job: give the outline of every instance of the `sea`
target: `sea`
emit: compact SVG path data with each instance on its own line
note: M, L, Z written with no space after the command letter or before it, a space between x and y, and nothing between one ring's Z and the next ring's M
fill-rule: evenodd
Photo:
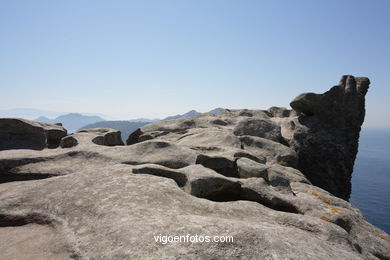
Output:
M377 129L363 128L360 135L359 146L359 151L355 162L354 171L352 177L352 191L350 201L353 205L360 209L367 220L374 225L390 234L390 129Z

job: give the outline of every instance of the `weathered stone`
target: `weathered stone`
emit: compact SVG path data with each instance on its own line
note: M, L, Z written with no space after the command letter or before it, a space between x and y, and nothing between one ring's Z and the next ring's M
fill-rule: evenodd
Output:
M186 147L183 147L171 142L152 140L148 141L142 142L125 148L127 152L121 151L117 151L123 153L123 156L115 155L116 151L113 151L113 156L120 156L122 162L126 164L132 165L136 165L150 163L158 164L170 168L175 169L184 167L193 164L195 164L197 156L196 152Z
M390 259L390 236L366 221L360 211L344 200L312 184L310 172L303 174L299 169L310 151L314 164L325 166L316 160L336 156L341 166L350 163L349 145L358 145L354 136L344 135L346 140L340 141L344 129L335 132L336 125L344 120L344 127L352 129L359 122L359 116L354 119L353 110L344 109L351 119L343 118L334 113L332 121L325 122L329 108L312 106L310 102L300 105L298 99L297 108L301 114L281 108L272 108L267 111L251 110L223 110L219 115L202 114L190 119L182 119L159 122L143 126L128 138L129 147L118 145L117 139L106 135L114 130L84 130L62 139L62 147L71 142L69 149L17 150L0 151L0 253L8 259L141 259L191 258L206 259ZM231 235L235 241L228 243L171 243L167 246L154 240L158 235ZM364 79L343 77L341 86L345 86L345 96L365 93L369 82ZM321 170L325 178L341 178L326 167ZM312 141L324 142L330 147L315 150ZM346 97L341 104L354 106L353 98ZM26 236L27 231L34 235L34 242ZM339 141L340 150L332 148ZM340 185L335 191L345 188Z
M74 136L70 135L68 136L66 136L61 139L60 143L60 147L63 148L68 148L76 146L78 143L77 139Z
M0 150L17 149L29 149L40 150L46 148L44 147L54 148L58 147L62 137L66 136L67 132L63 127L46 123L36 122L23 119L13 118L0 118Z
M249 151L257 156L261 156L267 158L267 162L271 162L278 163L285 166L295 166L297 163L297 156L296 152L289 147L284 145L267 139L254 136L241 136L240 139L243 147L245 151Z
M242 178L261 177L265 179L268 179L268 171L269 166L255 162L255 161L245 158L241 158L237 160L237 165L238 173L241 179Z
M235 128L234 130L234 134L239 136L246 135L256 136L272 140L277 142L281 141L281 133L280 126L278 126L269 121L264 120L260 119L256 119L248 118L250 119L245 119L239 122Z
M333 87L328 91L323 94L306 93L298 96L291 103L292 108L296 111L301 114L298 119L300 124L296 125L294 136L290 142L292 148L298 153L298 169L302 171L312 183L329 191L335 195L348 200L351 192L351 178L355 159L357 152L360 129L364 119L365 111L365 96L370 82L368 78L356 78L349 75L342 77L340 84Z
M289 117L293 115L294 115L294 111L291 110L283 107L272 107L267 110L273 117L285 118L283 117Z
M211 169L225 176L230 177L238 177L237 168L235 160L233 158L229 158L224 156L210 156L202 154L197 157L196 164L201 164L206 167Z
M91 133L96 135L91 141L96 144L101 145L109 146L124 145L121 136L121 132L114 129L106 128L93 128L89 129L83 129L76 132L76 134L81 133Z

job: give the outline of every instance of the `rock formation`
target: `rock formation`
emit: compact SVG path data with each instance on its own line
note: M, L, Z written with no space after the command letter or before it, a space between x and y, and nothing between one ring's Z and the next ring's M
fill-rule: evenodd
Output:
M206 113L192 118L158 122L142 127L129 136L127 146L117 145L117 132L114 139L107 134L115 130L103 129L86 130L62 138L60 148L39 150L9 150L0 152L0 253L7 259L35 258L40 259L163 259L167 258L202 259L390 259L390 236L368 223L358 209L346 201L317 186L322 185L337 195L343 194L343 179L354 159L359 131L364 115L364 91L368 86L368 80L357 78L355 89L352 76L343 79L342 83L323 95L305 94L292 101L294 111L283 108L273 107L266 111L254 110L225 110L217 115ZM183 236L188 235L231 236L235 239L229 243L157 243L154 237L160 235ZM321 166L328 165L320 172L327 177L340 178L339 182L314 185L317 167L305 165L311 160ZM340 169L328 166L335 157ZM313 141L324 141L325 147L317 147ZM327 152L342 154L328 156ZM29 234L33 234L35 239L29 239Z
M54 148L58 147L60 142L61 138L67 135L67 131L62 126L39 122L34 122L29 120L14 118L0 118L0 150L15 149L33 149L40 150L46 148Z
M91 142L99 145L112 146L120 145L124 145L124 144L121 138L121 132L114 129L108 128L92 128L88 129L83 129L76 132L70 135L63 137L60 142L60 147L64 148L68 148L73 147L81 143L87 143Z
M332 88L324 94L304 93L295 98L291 103L291 107L300 114L297 120L292 121L295 125L293 140L290 142L292 147L298 154L298 167L313 184L322 188L341 198L348 200L351 192L351 179L354 163L358 149L358 143L359 135L365 114L365 98L370 82L368 78L357 78L349 75L342 77L340 83Z

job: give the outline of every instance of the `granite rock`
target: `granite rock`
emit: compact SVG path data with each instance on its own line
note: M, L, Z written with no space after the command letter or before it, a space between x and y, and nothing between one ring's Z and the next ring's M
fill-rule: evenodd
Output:
M351 132L359 130L360 117L335 119L320 131L321 121L328 117L329 108L316 108L304 97L296 100L295 111L275 107L269 110L224 110L217 115L202 114L190 119L181 119L159 122L144 126L129 136L126 146L103 136L110 131L84 130L61 139L67 148L35 150L27 149L0 151L0 253L10 259L238 259L390 259L390 236L367 222L361 212L347 201L337 196L340 189L349 189L341 186L327 191L314 181L312 173L306 171L318 168L303 168L304 158L313 146L304 146L304 136L334 134L337 121L344 121L345 127L352 127ZM155 241L158 236L188 236L233 236L233 242L225 243L163 243ZM341 93L363 93L368 81L357 78L355 91L351 79L346 78L344 90L334 90ZM323 139L330 148L316 151L327 159L326 152L340 152L330 147L340 141L337 136L332 143L330 139ZM353 155L353 149L348 153L341 153L338 158L341 164L349 165L353 161L349 156ZM344 137L353 139L338 143L343 147L357 142L356 133ZM321 174L330 177L329 169L323 168ZM345 105L351 105L353 98L345 98Z
M58 147L60 142L61 138L67 135L67 131L62 126L40 122L36 122L24 119L14 118L0 118L0 150L17 149L30 149L41 150L47 147L50 148L54 148Z

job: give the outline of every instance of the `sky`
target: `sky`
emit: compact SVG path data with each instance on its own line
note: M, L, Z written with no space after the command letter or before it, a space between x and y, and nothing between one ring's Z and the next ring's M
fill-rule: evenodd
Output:
M263 0L220 0L100 1L96 0L40 1L0 0L0 109L27 108L56 111L104 114L111 118L124 119L143 117L156 118L186 112L193 109L203 112L219 107L231 108L266 109L272 106L289 107L289 102L300 93L307 92L321 93L336 85L343 74L370 77L371 87L367 96L367 112L365 127L390 127L390 15L390 1L328 0L297 0L293 1Z

